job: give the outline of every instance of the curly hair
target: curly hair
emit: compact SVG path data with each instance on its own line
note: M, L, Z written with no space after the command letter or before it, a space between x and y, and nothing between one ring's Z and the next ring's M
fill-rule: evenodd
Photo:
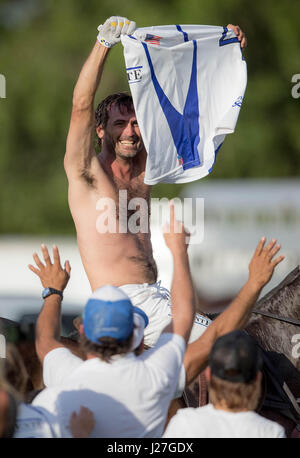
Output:
M90 353L104 361L110 363L112 356L117 355L122 355L128 353L130 350L133 336L133 332L127 339L122 342L119 342L115 339L110 337L103 337L98 339L99 345L92 342L83 334L80 335L79 340L79 344L81 351L85 354Z
M109 111L112 105L115 103L121 113L125 109L129 112L134 111L133 101L132 97L129 93L125 92L121 92L110 95L100 102L97 107L95 113L95 128L99 127L100 125L104 128L106 128L109 117ZM98 137L98 143L101 147L101 141Z

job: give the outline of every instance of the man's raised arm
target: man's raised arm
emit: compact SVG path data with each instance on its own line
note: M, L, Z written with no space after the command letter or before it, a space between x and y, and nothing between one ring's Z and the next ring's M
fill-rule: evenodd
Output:
M115 44L119 42L121 34L131 34L135 29L135 23L125 18L117 17L110 17L104 24L99 26L97 40L80 73L73 95L73 102L71 119L66 148L64 163L65 168L68 178L85 177L85 175L92 173L94 168L99 169L99 165L93 146L95 124L94 115L94 100L109 49Z
M170 327L173 333L181 335L187 343L189 339L191 329L193 324L195 312L195 299L193 286L190 272L188 255L187 251L188 245L189 234L185 229L182 223L176 220L175 216L174 203L170 201L170 224L167 224L164 229L164 235L165 241L173 256L173 276L171 290L172 316L172 321L163 332L166 332Z
M59 253L57 246L53 246L53 264L52 262L47 247L42 245L43 256L45 264L42 263L37 253L32 254L37 267L30 264L28 268L39 277L44 288L43 294L44 300L44 304L37 320L35 342L37 354L40 361L42 364L47 353L54 349L65 346L60 342L61 334L61 328L60 324L61 318L61 305L63 292L66 287L70 277L71 268L68 260L65 264L63 269L61 265Z
M212 346L218 337L234 330L243 328L246 324L262 289L270 280L273 274L275 267L284 259L283 255L273 259L280 248L279 244L276 245L276 240L271 240L267 246L264 246L266 239L262 238L257 247L249 265L249 278L237 296L227 309L216 319L212 323L199 339L188 345L185 356L184 363L186 374L186 385L192 382L197 375L205 368Z

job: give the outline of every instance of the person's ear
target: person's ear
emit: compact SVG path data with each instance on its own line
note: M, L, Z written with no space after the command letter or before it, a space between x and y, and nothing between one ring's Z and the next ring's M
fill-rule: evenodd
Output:
M211 376L211 370L209 366L207 366L204 372L205 376L207 382L210 382Z
M96 130L97 135L100 140L103 140L105 132L103 127L101 126L103 125L101 125L97 127Z
M76 317L73 321L73 325L78 332L79 332L79 328L82 323L82 318L83 317L80 316Z
M83 335L84 333L84 327L82 323L79 325L79 329L78 330L80 335Z

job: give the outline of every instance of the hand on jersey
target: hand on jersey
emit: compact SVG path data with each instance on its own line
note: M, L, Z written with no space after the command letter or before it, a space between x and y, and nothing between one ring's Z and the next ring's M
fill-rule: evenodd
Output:
M228 24L227 27L228 29L232 29L236 35L241 44L241 48L244 49L247 45L247 41L245 33L244 33L238 25L235 26L231 24Z
M121 40L121 35L131 35L135 31L136 27L136 23L127 19L127 18L116 16L112 16L106 20L104 24L99 25L98 29L99 33L96 39L104 46L110 48Z
M74 438L88 438L95 426L95 420L93 412L87 408L81 405L78 415L76 411L73 412L70 418L69 426L71 431Z
M59 251L57 246L53 246L53 265L47 248L45 245L42 245L42 250L45 266L41 261L37 253L33 253L33 258L37 266L37 268L32 265L28 266L30 270L36 274L39 277L44 288L51 287L61 291L65 289L69 280L70 276L71 269L69 261L66 261L63 269L60 262L60 258Z
M168 247L173 254L184 251L186 253L189 241L190 234L186 228L185 228L183 223L177 220L175 214L174 202L170 200L170 222L164 225L163 231L165 242Z

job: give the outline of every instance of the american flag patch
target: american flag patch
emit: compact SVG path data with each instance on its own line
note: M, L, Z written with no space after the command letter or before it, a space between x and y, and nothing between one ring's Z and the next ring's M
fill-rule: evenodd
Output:
M157 36L158 35L147 34L145 40L143 40L151 44L160 45L160 43L161 37Z

